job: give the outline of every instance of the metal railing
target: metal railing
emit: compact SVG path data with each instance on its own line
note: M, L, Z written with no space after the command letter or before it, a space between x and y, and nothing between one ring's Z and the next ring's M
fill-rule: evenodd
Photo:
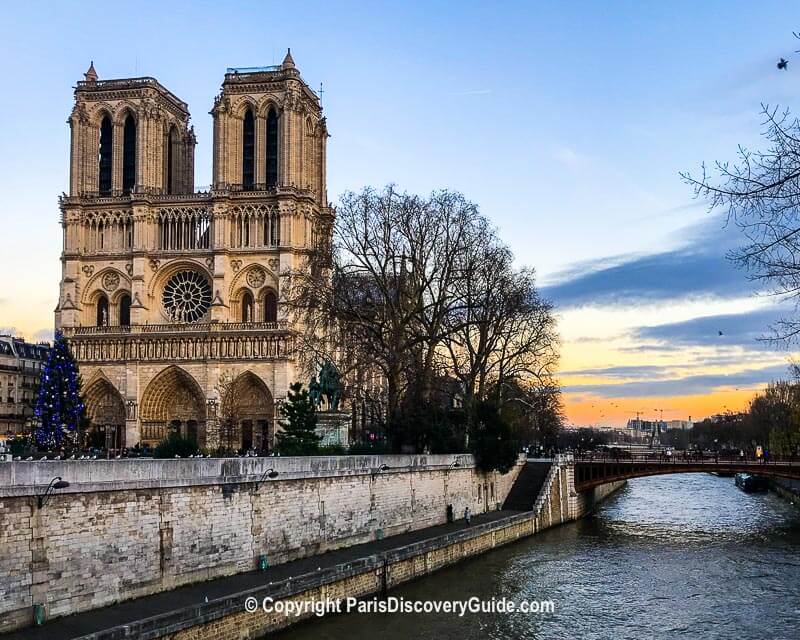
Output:
M711 466L717 465L752 464L766 465L779 464L790 464L800 466L800 455L777 455L757 456L751 452L736 453L732 452L686 451L648 451L620 449L620 451L606 452L587 451L574 453L574 462L635 463L668 464L703 464Z

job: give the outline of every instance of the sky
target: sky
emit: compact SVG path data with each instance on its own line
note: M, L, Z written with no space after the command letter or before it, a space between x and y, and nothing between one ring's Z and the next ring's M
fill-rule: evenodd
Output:
M785 376L792 353L759 340L774 321L794 309L760 292L724 256L742 240L736 229L724 226L724 211L710 211L679 178L679 171L697 171L703 161L734 160L737 145L759 146L761 102L796 108L800 78L797 5L787 2L427 2L423 3L357 2L140 2L129 4L4 2L0 38L0 68L8 86L0 94L0 274L0 325L34 340L51 336L60 272L61 235L57 196L67 188L71 92L92 59L101 79L152 75L189 105L197 135L196 185L210 184L211 107L227 67L279 64L288 46L305 80L321 93L329 128L328 191L333 203L341 192L391 183L416 194L444 187L463 192L493 221L521 264L535 267L543 293L554 303L562 341L561 379L570 424L622 424L638 412L645 418L688 419L745 407L752 394L771 380ZM787 72L774 68L780 55L791 61Z

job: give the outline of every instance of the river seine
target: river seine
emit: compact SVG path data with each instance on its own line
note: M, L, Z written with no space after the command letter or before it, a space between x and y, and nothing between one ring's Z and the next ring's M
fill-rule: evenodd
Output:
M382 640L455 638L465 640L536 638L549 639L597 638L632 639L683 637L709 639L797 639L800 634L800 508L773 494L745 494L734 487L733 479L701 474L634 479L584 520L558 527L392 591L390 595L410 601L441 600L465 601L475 596L485 601L503 598L516 602L553 600L556 611L544 614L503 613L449 614L342 614L304 623L279 635L280 640Z

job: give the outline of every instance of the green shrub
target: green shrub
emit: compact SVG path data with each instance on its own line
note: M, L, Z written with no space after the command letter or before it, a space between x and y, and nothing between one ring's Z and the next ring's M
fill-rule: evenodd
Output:
M153 458L173 458L177 455L181 457L186 457L199 453L199 448L194 440L183 436L178 433L171 433L168 437L161 441L156 447L153 453Z

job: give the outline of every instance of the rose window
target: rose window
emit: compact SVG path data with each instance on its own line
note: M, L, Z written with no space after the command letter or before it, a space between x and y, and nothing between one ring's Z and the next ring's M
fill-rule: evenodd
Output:
M196 322L204 316L210 306L212 298L211 286L205 277L194 271L180 271L172 276L164 288L162 300L165 311L173 322Z

